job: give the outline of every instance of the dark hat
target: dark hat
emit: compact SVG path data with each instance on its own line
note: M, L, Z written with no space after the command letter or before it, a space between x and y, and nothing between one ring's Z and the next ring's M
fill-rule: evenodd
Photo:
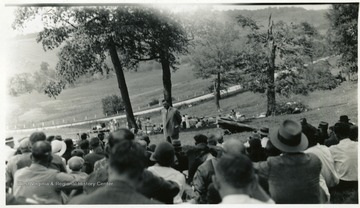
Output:
M275 147L284 152L300 152L304 150L308 147L308 140L306 136L302 133L302 126L298 123L292 120L286 120L282 122L281 126L270 133L270 140Z
M250 136L250 140L256 139L261 140L261 138L260 134L259 134L255 132L253 132Z
M158 144L156 148L155 147L155 152L151 155L150 160L158 163L162 166L169 166L173 164L174 162L175 153L173 145L172 145L168 142L163 142L159 144Z
M350 125L342 122L339 122L334 125L334 130L335 134L339 134L344 136L347 137L350 131Z
M179 140L174 140L173 139L172 144L175 150L181 149L182 148L181 143L181 141Z
M206 136L202 134L198 134L194 136L195 144L203 143L207 144L207 138L208 140L207 136Z
M321 121L318 127L319 128L326 128L327 129L329 124L327 122Z
M340 116L339 122L349 123L347 122L350 120L347 115L344 115Z
M260 128L260 129L258 133L263 136L268 136L269 132L269 128L265 127L264 127Z
M76 156L83 157L85 153L84 152L82 149L75 149L71 152L71 156Z
M5 143L9 143L14 142L14 138L13 137L9 137L5 139Z

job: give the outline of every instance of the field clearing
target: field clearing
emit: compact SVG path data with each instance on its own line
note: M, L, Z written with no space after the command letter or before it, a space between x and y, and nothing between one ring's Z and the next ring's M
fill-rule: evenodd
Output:
M357 100L357 83L351 82L345 82L337 88L331 91L318 91L311 93L307 96L294 96L287 100L296 101L300 101L309 106L310 110L301 114L283 115L271 117L255 119L249 124L257 128L264 126L271 128L277 127L284 119L288 118L296 120L303 118L307 118L308 122L316 127L322 121L327 121L331 127L338 119L340 115L348 115L353 123L358 123L357 109L358 111ZM264 95L248 92L244 92L221 100L222 114L228 114L232 108L249 117L254 116L262 112L266 111L266 99ZM212 100L181 110L182 115L186 113L193 116L216 116L217 112L213 100ZM69 128L55 129L47 130L46 135L61 135L65 138L76 138L76 133L86 132L91 129L92 124L80 126L76 126ZM199 133L205 134L222 133L223 129L213 128L207 128L203 129L192 129L180 133L180 138L183 145L192 145L194 136ZM246 132L224 136L225 140L233 137L244 140L250 135L250 132ZM156 135L150 135L151 142L157 144L165 139L161 133ZM31 133L23 132L11 135L18 138L31 135ZM155 114L151 116L152 122L161 122L160 115ZM280 100L285 98L278 98Z
M60 124L74 122L74 118L78 121L104 117L102 109L101 99L109 95L115 94L120 95L117 83L116 77L112 77L108 79L99 80L84 86L66 89L55 99L51 99L44 94L40 94L35 92L17 97L8 97L6 102L10 105L7 111L7 122L13 129L15 124L22 127L25 123L28 128L34 123L40 128L41 122L45 122L45 126L52 125L52 121L56 124ZM134 112L141 110L148 109L147 104L153 99L159 99L163 96L162 79L162 70L154 70L150 72L129 72L125 73L126 78L131 101ZM194 76L190 66L186 65L182 65L177 71L172 73L172 81L173 85L172 92L175 99L184 100L195 96L195 92L199 95L207 92L207 89L210 83L210 79L196 79Z

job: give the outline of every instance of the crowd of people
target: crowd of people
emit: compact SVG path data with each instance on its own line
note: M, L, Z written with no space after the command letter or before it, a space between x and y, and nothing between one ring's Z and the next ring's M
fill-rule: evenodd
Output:
M277 128L262 127L248 138L234 138L224 139L221 134L204 135L199 133L193 137L193 145L182 145L181 141L188 138L171 139L154 145L148 135L138 136L128 129L120 128L106 135L102 133L90 138L88 134L83 133L77 141L59 136L46 136L44 132L34 132L29 137L23 138L15 149L13 138L6 138L7 151L9 155L6 159L6 205L23 204L173 204L191 203L196 204L259 204L263 203L274 204L319 204L330 203L334 195L345 192L358 191L358 144L358 127L350 122L347 116L341 116L339 121L329 128L329 123L321 122L317 128L310 124L304 119L299 122L288 119L284 120ZM352 202L359 203L357 198Z

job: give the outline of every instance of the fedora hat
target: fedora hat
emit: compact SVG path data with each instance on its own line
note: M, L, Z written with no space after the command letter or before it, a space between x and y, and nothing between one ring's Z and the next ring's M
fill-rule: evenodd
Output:
M319 128L326 128L327 129L329 124L327 122L321 121L318 127Z
M65 153L67 146L66 148L66 143L62 141L57 140L53 140L51 143L52 153L56 155L61 156Z
M158 163L162 166L170 166L174 163L175 159L175 151L173 145L168 142L162 142L156 146L154 153L151 155L150 160Z
M350 120L347 115L341 115L339 121L340 122L348 123L349 119Z
M265 127L262 127L259 131L258 133L263 136L268 136L269 132L269 128Z
M283 121L280 127L270 133L270 140L275 147L284 152L300 152L305 150L308 146L308 140L306 136L302 133L302 126L298 123L292 120L287 120Z

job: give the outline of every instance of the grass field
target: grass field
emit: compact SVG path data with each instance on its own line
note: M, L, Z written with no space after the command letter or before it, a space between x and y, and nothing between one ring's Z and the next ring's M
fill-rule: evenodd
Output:
M55 124L59 124L73 122L75 117L76 121L84 120L85 118L90 119L104 117L102 109L101 99L109 95L115 94L120 95L117 83L116 77L112 77L108 79L99 80L84 86L66 89L55 100L43 95L35 92L17 97L8 97L7 103L10 105L7 111L7 123L13 127L15 125L22 127L25 123L28 128L33 124L41 125L41 122L45 122L45 126L49 126L53 120ZM158 99L163 96L162 77L162 70L154 70L150 72L129 72L125 73L126 78L133 109L135 112L141 110L148 108L147 103L155 98ZM196 79L195 78L191 69L188 65L183 65L180 69L172 73L172 80L173 86L172 91L174 98L182 100L193 97L197 92L197 95L202 94L210 84L210 80Z
M310 93L308 96L296 96L287 99L294 101L300 101L307 105L310 110L301 114L285 115L255 119L249 124L257 128L264 126L271 128L278 126L283 119L290 118L296 120L303 118L307 118L308 122L316 127L321 121L325 121L332 125L337 121L340 115L348 115L352 122L357 123L357 83L349 82L345 82L337 88L331 91L318 91ZM221 100L222 114L228 114L232 108L249 117L253 117L262 112L266 111L266 97L261 94L256 94L249 92L244 92ZM191 107L181 110L182 115L186 113L190 115L199 117L203 116L218 115L213 100L211 100ZM75 137L77 133L91 130L92 124L87 124L89 125L76 126L69 128L46 130L46 134L59 134L64 136L62 137ZM192 137L198 133L208 134L215 133L222 133L222 129L212 128L200 130L196 129L184 132L181 133L181 139L183 144L192 144L193 142ZM163 135L158 134L156 135L149 136L154 144L164 140ZM235 137L244 139L248 137L250 133L241 133L228 136L224 138ZM153 114L151 118L153 122L161 123L161 119L159 114ZM31 133L18 133L12 136L20 137L29 135ZM285 98L278 98L279 101Z

